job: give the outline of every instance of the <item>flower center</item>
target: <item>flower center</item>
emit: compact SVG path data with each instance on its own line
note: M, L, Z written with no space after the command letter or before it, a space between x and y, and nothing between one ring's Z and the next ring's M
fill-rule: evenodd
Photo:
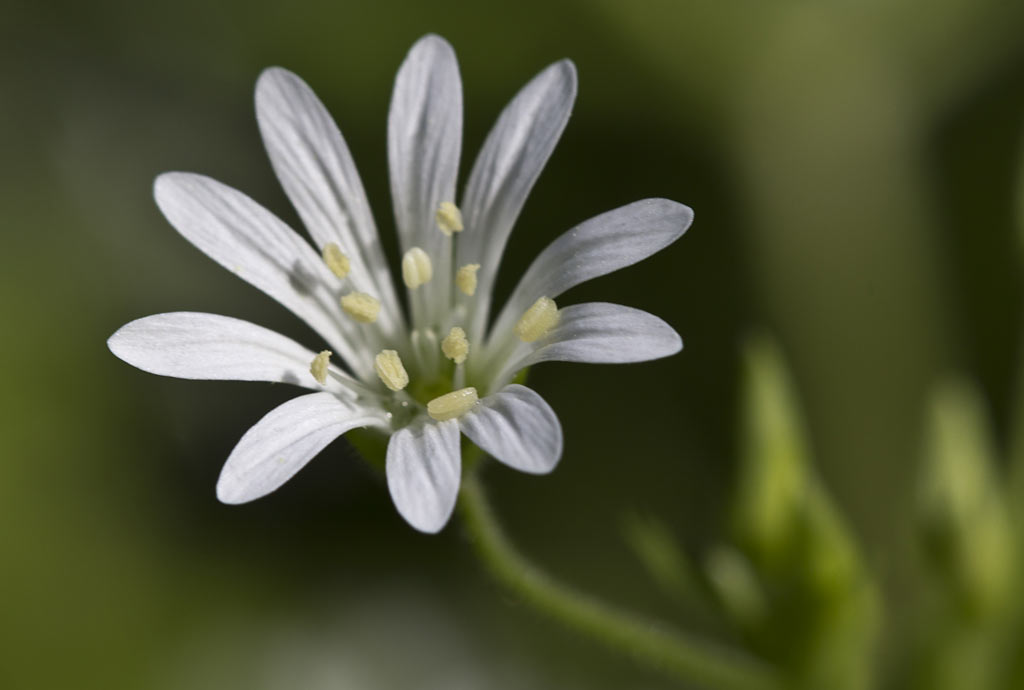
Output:
M429 404L430 401L446 394L453 390L453 382L451 377L440 377L432 379L425 377L416 377L411 383L406 391L413 401L425 407Z
M367 388L366 394L375 396L394 415L396 423L404 423L424 411L436 419L452 419L466 412L477 400L476 388L465 386L466 373L463 366L470 354L470 344L465 331L458 323L459 315L465 313L465 306L430 304L435 295L420 289L434 278L434 264L430 255L421 247L412 247L404 253L401 263L402 281L408 290L413 326L406 341L397 342L374 329L362 332L367 346L378 351L373 360L373 369L380 383L363 381ZM376 296L352 290L340 298L340 306L347 318L366 325L377 323L382 306ZM438 230L447 237L464 230L462 215L455 203L447 201L439 205L434 218ZM336 243L328 243L322 247L323 262L336 277L344 279L350 275L351 261ZM472 297L476 292L478 264L468 264L458 269L453 277L455 286L463 296ZM323 351L310 364L310 373L319 384L326 385L329 374L330 351ZM437 331L440 327L449 331L441 341ZM426 325L418 320L428 312L430 320ZM447 297L451 299L458 297L457 293Z
M465 318L466 299L475 296L480 263L471 263L459 267L452 277L456 290L443 297L444 304L429 304L438 296L420 289L434 278L434 264L430 255L421 247L411 247L401 258L401 275L408 292L413 326L407 338L397 343L374 327L362 331L367 348L374 352L373 369L379 381L350 382L353 387L366 386L363 394L375 397L393 416L394 424L404 424L425 411L435 420L443 421L461 416L478 403L477 387L467 384L466 362L474 353L460 319ZM559 313L554 300L541 296L519 319L513 330L521 342L532 343L544 338L558 323ZM382 306L376 296L352 290L340 298L340 305L347 318L368 326L377 323ZM462 214L453 202L440 203L435 215L437 229L447 237L464 230ZM350 260L336 243L327 243L322 250L323 261L335 276L344 280L351 271ZM315 356L310 366L310 373L318 383L325 386L330 375L329 364L330 352L326 350ZM516 341L504 339L501 348L508 348ZM431 315L426 323L419 319L427 312ZM447 334L442 340L438 335L446 330ZM495 382L482 381L488 387Z

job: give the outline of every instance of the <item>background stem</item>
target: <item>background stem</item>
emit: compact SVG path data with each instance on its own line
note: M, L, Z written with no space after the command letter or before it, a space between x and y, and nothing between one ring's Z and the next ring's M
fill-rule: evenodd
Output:
M645 664L677 678L703 687L727 690L755 689L766 690L780 688L778 680L770 669L756 660L705 641L689 637L662 624L619 610L557 582L524 558L507 539L489 504L484 489L474 473L463 478L459 506L471 543L489 571L495 578L535 607L573 628Z

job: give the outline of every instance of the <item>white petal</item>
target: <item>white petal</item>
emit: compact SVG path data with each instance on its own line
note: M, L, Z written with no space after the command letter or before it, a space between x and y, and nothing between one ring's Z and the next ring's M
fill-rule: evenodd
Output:
M275 216L242 193L205 176L187 173L166 173L155 179L154 192L158 206L173 226L187 239L217 262L278 301L314 328L357 373L369 372L369 357L352 343L361 343L361 336L349 322L339 317L337 302L340 285L308 243Z
M677 353L683 348L682 340L672 327L656 316L635 308L614 304L593 302L569 306L559 311L559 322L549 335L532 347L522 346L526 349L506 365L497 380L510 377L525 367L544 361L559 361L597 363L617 363L638 362L661 358Z
M462 86L454 51L445 40L435 35L426 35L412 47L397 74L388 118L388 153L392 196L402 253L414 247L423 248L434 263L434 280L420 288L426 295L425 303L435 310L442 297L446 303L451 279L451 241L436 226L436 213L442 201L454 202L462 133Z
M328 392L317 392L298 397L275 408L249 429L234 448L222 470L217 486L217 496L223 503L236 504L251 501L270 493L282 485L338 436L356 427L376 426L387 428L380 411L343 402Z
M264 70L257 83L255 99L257 119L266 148L275 171L284 189L319 248L331 242L336 243L350 259L352 268L348 278L355 290L375 295L385 306L383 314L389 320L400 316L387 264L363 186L348 148L335 122L312 90L299 77L284 69L277 67Z
M561 456L563 443L561 426L553 410L539 394L524 386L512 383L496 394L486 397L471 411L462 416L459 421L463 432L473 443L493 457L514 469L533 474L544 474L553 470Z
M454 508L460 483L461 463L458 421L450 420L440 423L426 422L416 426L403 428L393 434L388 445L386 457L386 473L389 490L397 510L408 523L418 530L428 533L436 533L447 523Z
M475 321L481 329L486 322L490 295L507 239L531 189L551 154L568 120L577 92L576 68L568 59L547 67L523 87L503 111L490 133L476 161L467 183L463 204L466 229L458 244L458 265L481 263L477 300L473 301Z
M666 199L649 199L632 203L588 220L563 234L538 255L522 278L506 304L492 331L498 339L513 337L512 327L526 309L542 296L554 299L567 290L585 281L636 263L664 248L682 236L692 221L693 213L689 207Z
M283 335L243 320L212 314L188 312L177 312L149 316L127 323L109 338L108 347L117 357L142 370L159 375L191 379L285 382L317 390L323 389L308 371L315 353Z

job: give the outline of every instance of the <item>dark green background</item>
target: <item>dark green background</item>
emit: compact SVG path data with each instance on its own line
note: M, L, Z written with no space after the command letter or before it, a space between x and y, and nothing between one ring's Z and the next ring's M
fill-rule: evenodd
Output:
M992 0L825 2L563 2L23 3L4 1L0 29L0 324L2 477L0 484L0 686L14 688L530 688L663 687L662 683L531 612L485 579L454 522L437 538L414 533L393 510L383 482L338 442L276 494L241 508L219 505L213 489L223 459L250 423L295 392L283 386L165 380L131 369L108 353L104 341L120 324L147 314L180 309L245 317L313 344L303 326L276 304L205 258L172 230L151 201L151 179L166 169L202 172L235 186L297 224L262 150L252 110L252 87L261 68L278 63L300 74L327 104L347 138L381 227L393 249L384 128L394 73L412 42L428 30L445 35L459 55L465 92L464 172L505 101L546 63L570 56L580 71L580 91L573 118L514 231L498 289L506 292L540 247L578 221L641 197L664 196L692 205L697 219L684 239L643 264L575 289L563 303L599 299L638 306L662 316L684 336L686 350L670 360L618 367L554 364L536 367L530 381L556 408L566 431L566 454L553 476L537 478L490 466L485 478L516 542L555 573L611 600L688 624L659 598L622 541L621 518L634 512L661 516L695 555L720 535L734 481L738 345L751 328L767 328L785 348L806 408L821 472L898 611L912 568L910 512L925 395L939 374L955 369L979 378L1004 439L1021 315L1020 158L1024 100L1024 3Z

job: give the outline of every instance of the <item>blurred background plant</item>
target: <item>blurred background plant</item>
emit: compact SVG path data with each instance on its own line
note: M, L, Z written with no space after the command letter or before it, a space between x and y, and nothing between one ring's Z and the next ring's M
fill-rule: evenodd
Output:
M609 654L535 613L482 577L456 521L436 539L415 534L395 515L379 477L340 442L276 495L238 509L217 505L212 490L222 461L246 427L291 393L272 386L161 380L126 367L105 351L104 340L130 317L181 309L232 314L314 343L309 333L276 305L200 255L169 228L151 201L151 179L170 168L202 172L236 186L297 224L262 152L251 108L251 88L261 68L278 63L304 76L336 116L356 159L381 228L390 228L383 132L392 78L409 44L430 30L448 37L459 55L466 94L465 165L504 103L527 78L553 60L571 56L580 71L580 97L566 133L525 209L503 265L519 269L557 233L603 210L647 196L672 197L696 209L696 224L681 242L645 263L574 290L565 302L612 298L657 313L682 332L688 348L671 360L624 367L541 366L530 377L564 420L567 453L554 475L538 479L487 466L484 479L512 540L538 563L587 592L766 661L792 687L1016 688L1024 684L1021 541L1024 536L1024 386L1021 352L1024 76L1024 3L983 0L537 2L217 3L5 2L0 27L0 163L3 452L0 688L674 687L670 679ZM519 275L511 269L498 280L506 293Z

